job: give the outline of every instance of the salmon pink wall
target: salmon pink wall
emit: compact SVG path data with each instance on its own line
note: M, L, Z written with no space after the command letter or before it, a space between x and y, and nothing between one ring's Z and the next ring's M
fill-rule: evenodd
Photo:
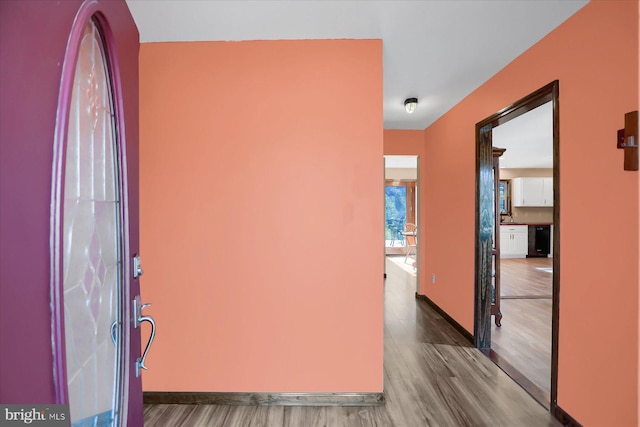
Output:
M390 130L386 129L383 131L384 139L384 155L421 155L424 151L424 132L420 130Z
M380 185L383 179L382 72L382 43L378 40L308 40L142 44L140 53L141 177L141 249L145 274L142 285L143 300L154 303L147 313L154 315L159 329L143 376L145 391L303 392L382 392L383 368L383 256L380 248L383 196ZM349 108L354 98L359 100L357 109Z
M556 79L560 81L560 245L561 249L558 404L585 426L636 426L638 421L638 277L639 265L638 172L623 172L623 152L615 147L616 130L624 126L624 113L638 109L638 1L597 1L590 3L484 84L426 130L426 165L422 171L429 188L425 205L427 224L425 232L426 251L432 254L426 258L425 275L436 273L439 280L434 284L422 282L422 290L469 331L473 331L475 170L475 123Z

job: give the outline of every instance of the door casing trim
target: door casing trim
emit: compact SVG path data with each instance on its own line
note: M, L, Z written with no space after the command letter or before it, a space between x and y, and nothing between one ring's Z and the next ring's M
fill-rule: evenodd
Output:
M491 238L491 233L481 233L481 211L490 212L492 206L483 206L491 199L481 190L488 185L486 180L491 179L491 175L483 172L492 168L491 145L491 129L509 121L548 102L552 102L553 126L553 188L554 192L553 217L554 230L553 237L552 336L550 412L555 415L557 406L558 363L559 313L560 277L560 181L559 134L559 81L555 80L476 124L476 198L475 221L475 275L474 298L474 346L486 352L491 346L491 319L490 310L491 302L489 288L491 284L490 269L489 276L483 266L491 265L491 250L487 251L487 239Z

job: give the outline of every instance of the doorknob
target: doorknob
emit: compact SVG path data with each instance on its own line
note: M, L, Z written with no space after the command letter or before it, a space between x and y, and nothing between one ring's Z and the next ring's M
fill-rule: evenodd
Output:
M145 365L146 358L151 345L154 340L156 332L156 325L152 316L146 316L142 315L142 310L152 304L141 304L141 299L138 294L133 301L134 323L134 328L139 328L142 322L147 322L151 324L151 334L141 357L136 360L136 377L139 377L141 369L147 370L148 369Z

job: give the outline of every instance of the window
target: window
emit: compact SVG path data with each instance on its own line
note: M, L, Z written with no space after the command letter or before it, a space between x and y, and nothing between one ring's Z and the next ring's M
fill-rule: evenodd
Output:
M511 203L510 184L510 180L499 180L499 209L501 215L511 215Z
M405 237L401 234L404 230L405 223L411 223L416 224L415 206L416 206L416 181L387 181L385 188L385 239L386 247L403 247L405 244Z

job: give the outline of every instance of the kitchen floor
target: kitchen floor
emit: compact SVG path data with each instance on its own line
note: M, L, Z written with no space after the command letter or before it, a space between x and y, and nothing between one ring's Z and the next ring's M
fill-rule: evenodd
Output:
M501 259L501 311L503 315L501 328L492 323L492 349L542 391L548 402L550 391L551 365L552 284L553 275L552 270L553 262L552 258L529 258L525 259Z

